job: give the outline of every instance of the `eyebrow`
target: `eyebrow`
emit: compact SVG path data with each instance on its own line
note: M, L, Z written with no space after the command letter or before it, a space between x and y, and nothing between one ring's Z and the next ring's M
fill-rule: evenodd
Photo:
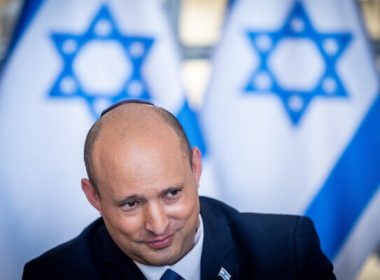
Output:
M160 196L166 195L168 193L172 191L182 189L184 188L182 184L176 184L176 185L169 187L166 189L160 192Z
M145 199L145 197L140 195L134 194L127 197L119 199L112 199L112 201L115 205L119 206L123 206L124 205L128 202L134 200L140 201L144 201Z
M112 201L115 205L119 206L123 206L124 205L128 202L134 200L141 201L145 201L147 200L145 196L136 194L133 194L124 198L118 199L112 199ZM160 197L163 196L168 193L175 190L182 189L184 188L183 184L175 184L175 185L168 187L160 192L159 195Z

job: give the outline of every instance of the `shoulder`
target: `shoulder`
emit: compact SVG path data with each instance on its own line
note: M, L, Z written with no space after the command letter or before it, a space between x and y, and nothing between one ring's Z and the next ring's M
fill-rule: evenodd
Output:
M244 213L240 213L231 222L231 227L241 243L252 251L267 252L269 257L270 256L281 248L285 252L292 252L292 250L301 240L317 242L319 247L319 240L313 223L311 219L305 216L274 214Z
M248 213L240 212L228 205L218 200L206 197L200 197L202 215L207 216L212 216L223 217L228 220L230 225L238 230L244 231L249 230L252 234L252 229L259 235L262 231L266 235L271 232L275 233L280 231L289 233L295 231L300 227L306 234L313 228L313 224L309 217L293 215L270 214Z
M267 236L272 234L275 235L293 235L295 234L300 237L307 236L311 234L315 234L314 226L312 220L305 216L292 215L278 214L270 214L248 213L240 213L234 221L234 225L239 229L243 230L243 231L249 228L255 229L256 234L264 234Z
M247 259L254 260L254 263L248 261L248 267L254 265L266 274L271 275L277 273L272 271L271 267L276 267L276 269L285 275L292 275L298 279L335 279L333 272L333 266L321 249L319 239L313 223L311 219L305 216L287 215L263 214L241 213L237 219L232 223L233 231L238 244L244 253Z
M245 273L251 273L252 269L263 275L268 275L268 280L278 278L276 273L280 272L286 275L294 275L295 278L306 279L335 279L331 263L321 250L318 236L313 223L311 219L305 216L276 214L242 213L231 207L217 200L202 197L201 201L202 217L206 217L205 222L213 223L214 220L223 220L224 227L228 228L244 263ZM277 270L272 270L274 266ZM276 277L269 277L271 275Z
M226 214L228 216L240 213L235 209L228 205L223 202L213 198L202 196L200 196L200 198L201 214L202 212L206 215L218 215L222 213Z
M201 215L205 218L206 222L214 219L223 220L226 226L227 224L235 238L245 247L249 244L254 244L255 250L263 245L265 249L270 251L271 247L276 248L281 244L288 244L290 240L308 238L318 238L312 220L305 216L277 214L246 213L237 211L237 210L222 202L211 198L201 197Z
M105 229L103 221L100 217L87 227L75 238L56 247L51 249L40 256L26 263L24 268L23 279L48 279L53 275L64 278L74 271L77 275L81 275L81 271L89 272L93 266L92 262L94 251L98 250L93 246L94 242L101 242L102 234Z

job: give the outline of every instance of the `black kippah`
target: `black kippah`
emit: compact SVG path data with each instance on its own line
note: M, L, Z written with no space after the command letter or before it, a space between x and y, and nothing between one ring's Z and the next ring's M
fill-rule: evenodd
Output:
M116 103L115 103L104 110L102 112L100 116L100 118L102 117L109 112L118 107L121 105L131 103L137 103L150 105L155 106L154 104L148 101L139 99L125 99L120 101Z

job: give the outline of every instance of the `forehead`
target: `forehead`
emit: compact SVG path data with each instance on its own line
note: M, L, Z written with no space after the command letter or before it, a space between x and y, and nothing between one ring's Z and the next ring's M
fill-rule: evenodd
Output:
M142 186L161 187L180 183L186 168L190 167L177 134L172 127L171 127L158 116L139 111L135 114L128 116L123 114L118 118L110 114L111 118L105 119L93 152L93 162L97 180L99 185L127 185L132 189Z
M137 104L133 103L131 104L125 104L118 107L109 112L100 119L100 127L99 131L100 137L110 141L118 140L114 136L128 140L137 137L142 140L148 137L156 137L167 138L171 137L179 141L181 140L175 127L174 122L168 121L170 114L167 117L164 112L161 112L159 108L151 105L143 104Z
M127 149L132 151L142 145L150 146L158 148L165 148L165 143L180 144L180 139L175 129L151 106L143 104L128 104L117 108L101 119L100 128L97 143L99 150L110 144L122 146L123 150ZM172 146L174 153L174 150L178 145Z

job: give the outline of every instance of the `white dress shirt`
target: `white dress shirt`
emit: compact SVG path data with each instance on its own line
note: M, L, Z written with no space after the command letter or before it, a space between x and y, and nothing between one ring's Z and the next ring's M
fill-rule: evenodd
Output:
M170 268L177 273L187 280L200 280L201 266L201 258L203 245L204 233L203 224L201 216L199 214L199 226L195 235L193 248L183 257L179 261L172 265L160 266L152 266L141 264L135 261L135 263L139 268L148 280L159 280L166 270Z

